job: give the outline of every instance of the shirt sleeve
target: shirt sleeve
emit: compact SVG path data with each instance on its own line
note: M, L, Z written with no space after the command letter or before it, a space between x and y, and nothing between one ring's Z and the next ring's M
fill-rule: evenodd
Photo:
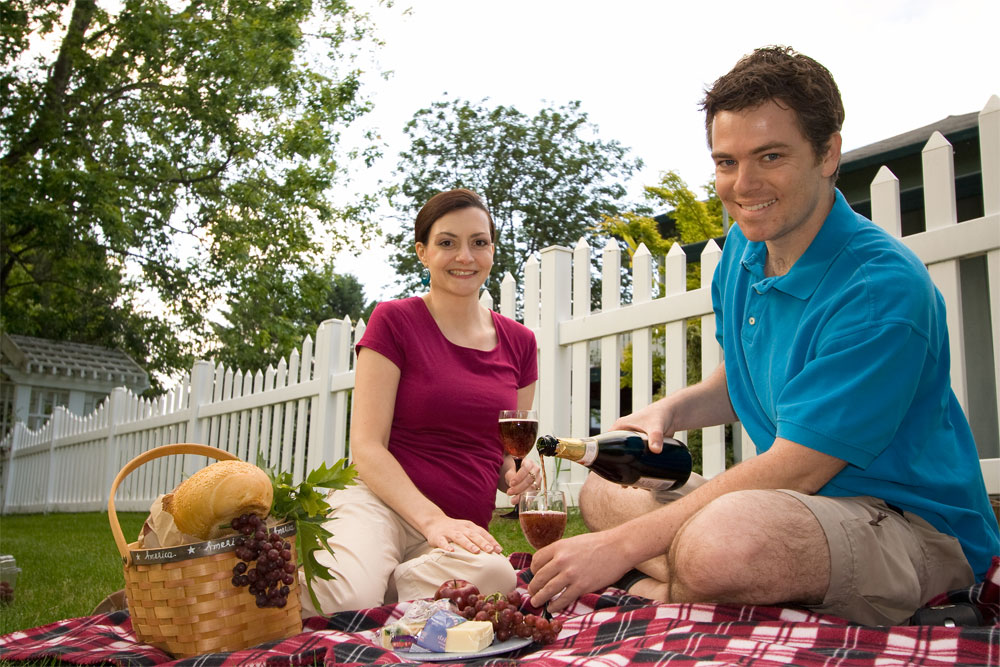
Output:
M842 459L863 469L890 444L920 385L928 350L928 340L908 324L894 323L856 331L831 341L788 382L777 399L777 432L778 436Z
M395 309L383 302L376 305L361 339L356 345L356 352L360 353L362 347L371 349L381 354L395 364L398 368L402 369L405 361L405 346L401 343L403 339L400 335L400 324Z
M523 327L523 335L519 337L521 350L520 359L520 375L518 381L518 388L524 388L537 380L538 376L537 351L537 343L534 335L532 331L526 327Z

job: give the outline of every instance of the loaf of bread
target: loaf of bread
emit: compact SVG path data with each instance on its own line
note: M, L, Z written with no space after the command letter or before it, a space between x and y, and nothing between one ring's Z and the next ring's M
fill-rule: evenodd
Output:
M183 482L170 494L163 497L162 508L173 516L176 525L182 532L204 539L211 539L223 533L219 526L225 526L234 518L246 513L252 513L265 518L270 512L273 495L272 485L266 473L255 465L242 461L229 460L216 462L203 468Z

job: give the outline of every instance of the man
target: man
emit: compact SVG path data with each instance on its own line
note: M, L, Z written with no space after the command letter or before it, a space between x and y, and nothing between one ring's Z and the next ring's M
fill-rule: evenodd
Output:
M738 225L730 231L713 282L713 306L726 361L705 380L618 420L613 428L646 432L651 450L659 451L665 434L741 420L759 454L708 481L696 478L671 503L640 489L622 488L590 474L580 494L580 506L591 533L563 540L537 552L533 558L532 604L560 611L581 594L617 582L632 593L668 602L715 602L745 604L796 604L865 624L901 624L931 597L983 577L1000 543L969 425L950 387L948 338L943 301L922 264L906 247L851 210L834 185L839 166L843 109L839 91L829 72L817 62L788 48L763 48L745 57L707 92L703 105L719 195Z

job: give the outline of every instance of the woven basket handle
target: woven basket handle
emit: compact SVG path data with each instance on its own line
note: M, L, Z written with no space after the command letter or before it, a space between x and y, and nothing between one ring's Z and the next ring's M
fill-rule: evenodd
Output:
M203 455L220 460L238 460L237 456L223 450L206 445L190 443L180 443L159 446L138 455L122 468L113 481L108 500L108 512L111 529L118 549L126 566L131 565L131 557L127 542L122 532L115 508L115 495L119 485L125 477L140 466L150 461L167 456L188 454Z

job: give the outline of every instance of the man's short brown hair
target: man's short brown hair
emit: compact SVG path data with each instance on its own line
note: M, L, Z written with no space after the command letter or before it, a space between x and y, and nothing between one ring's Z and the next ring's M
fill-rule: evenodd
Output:
M700 107L706 112L706 128L709 147L712 148L712 128L715 115L721 111L739 111L756 108L770 100L781 106L795 111L801 131L811 145L817 158L821 158L828 148L831 136L841 129L845 115L842 101L838 87L829 71L817 61L788 47L771 46L759 48L742 58L730 72L717 79L705 95Z

